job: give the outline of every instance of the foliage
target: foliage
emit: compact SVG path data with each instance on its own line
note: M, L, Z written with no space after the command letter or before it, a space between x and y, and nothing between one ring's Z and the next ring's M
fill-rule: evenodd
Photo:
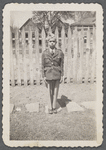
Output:
M96 17L96 12L94 11L76 11L75 14L75 22L80 21L86 18L89 18Z
M33 11L33 16L32 18L33 22L38 23L38 24L46 29L47 28L59 25L60 27L62 24L66 24L63 22L63 18L65 20L72 19L76 22L81 20L85 18L91 17L95 17L96 15L96 13L91 11Z
M55 26L57 23L57 22L61 22L61 24L65 24L64 23L62 20L63 17L65 21L66 20L71 18L74 19L74 12L64 11L33 11L33 18L32 18L34 22L39 24L40 22L40 25L44 27L45 28L47 28Z

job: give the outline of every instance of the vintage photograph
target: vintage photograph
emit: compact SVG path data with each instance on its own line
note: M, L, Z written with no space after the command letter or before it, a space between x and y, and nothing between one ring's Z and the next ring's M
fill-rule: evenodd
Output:
M7 144L11 146L99 146L102 142L102 60L102 18L102 7L97 4L80 4L74 7L69 7L67 3L66 7L60 7L66 5L64 4L60 4L61 6L55 5L56 7L52 9L52 5L46 4L39 5L31 4L33 5L18 4L18 8L16 4L10 4L4 8L4 59L4 98L3 111L5 116L3 120L6 120L6 114L8 112L7 123L4 121L4 131L6 126L8 126L5 132L3 131L4 135L3 137ZM8 52L5 50L8 44L9 42ZM8 90L5 89L7 83ZM9 133L6 135L7 129ZM100 47L96 44L100 44ZM7 24L8 19L9 23ZM8 138L5 137L8 135Z

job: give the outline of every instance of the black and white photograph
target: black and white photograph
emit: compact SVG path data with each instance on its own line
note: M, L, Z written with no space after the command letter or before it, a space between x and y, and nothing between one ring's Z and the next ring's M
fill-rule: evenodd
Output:
M10 146L39 146L37 147L48 146L99 146L102 142L102 67L102 57L103 53L102 44L102 24L103 18L102 13L102 7L98 4L65 4L17 4L9 4L4 9L4 31L3 44L4 56L3 93L4 93L3 106L3 138L5 143Z

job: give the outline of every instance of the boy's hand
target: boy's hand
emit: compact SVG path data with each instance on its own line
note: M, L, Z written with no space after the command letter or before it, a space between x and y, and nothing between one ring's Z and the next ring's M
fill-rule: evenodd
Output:
M43 78L43 79L46 86L48 89L48 84L46 80L46 77Z
M47 84L46 77L43 78L43 79L46 84Z

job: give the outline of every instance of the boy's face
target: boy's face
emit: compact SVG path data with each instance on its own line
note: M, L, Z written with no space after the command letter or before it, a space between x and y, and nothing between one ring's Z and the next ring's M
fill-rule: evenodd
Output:
M56 44L56 40L54 39L50 39L48 42L50 48L53 49L54 49Z

